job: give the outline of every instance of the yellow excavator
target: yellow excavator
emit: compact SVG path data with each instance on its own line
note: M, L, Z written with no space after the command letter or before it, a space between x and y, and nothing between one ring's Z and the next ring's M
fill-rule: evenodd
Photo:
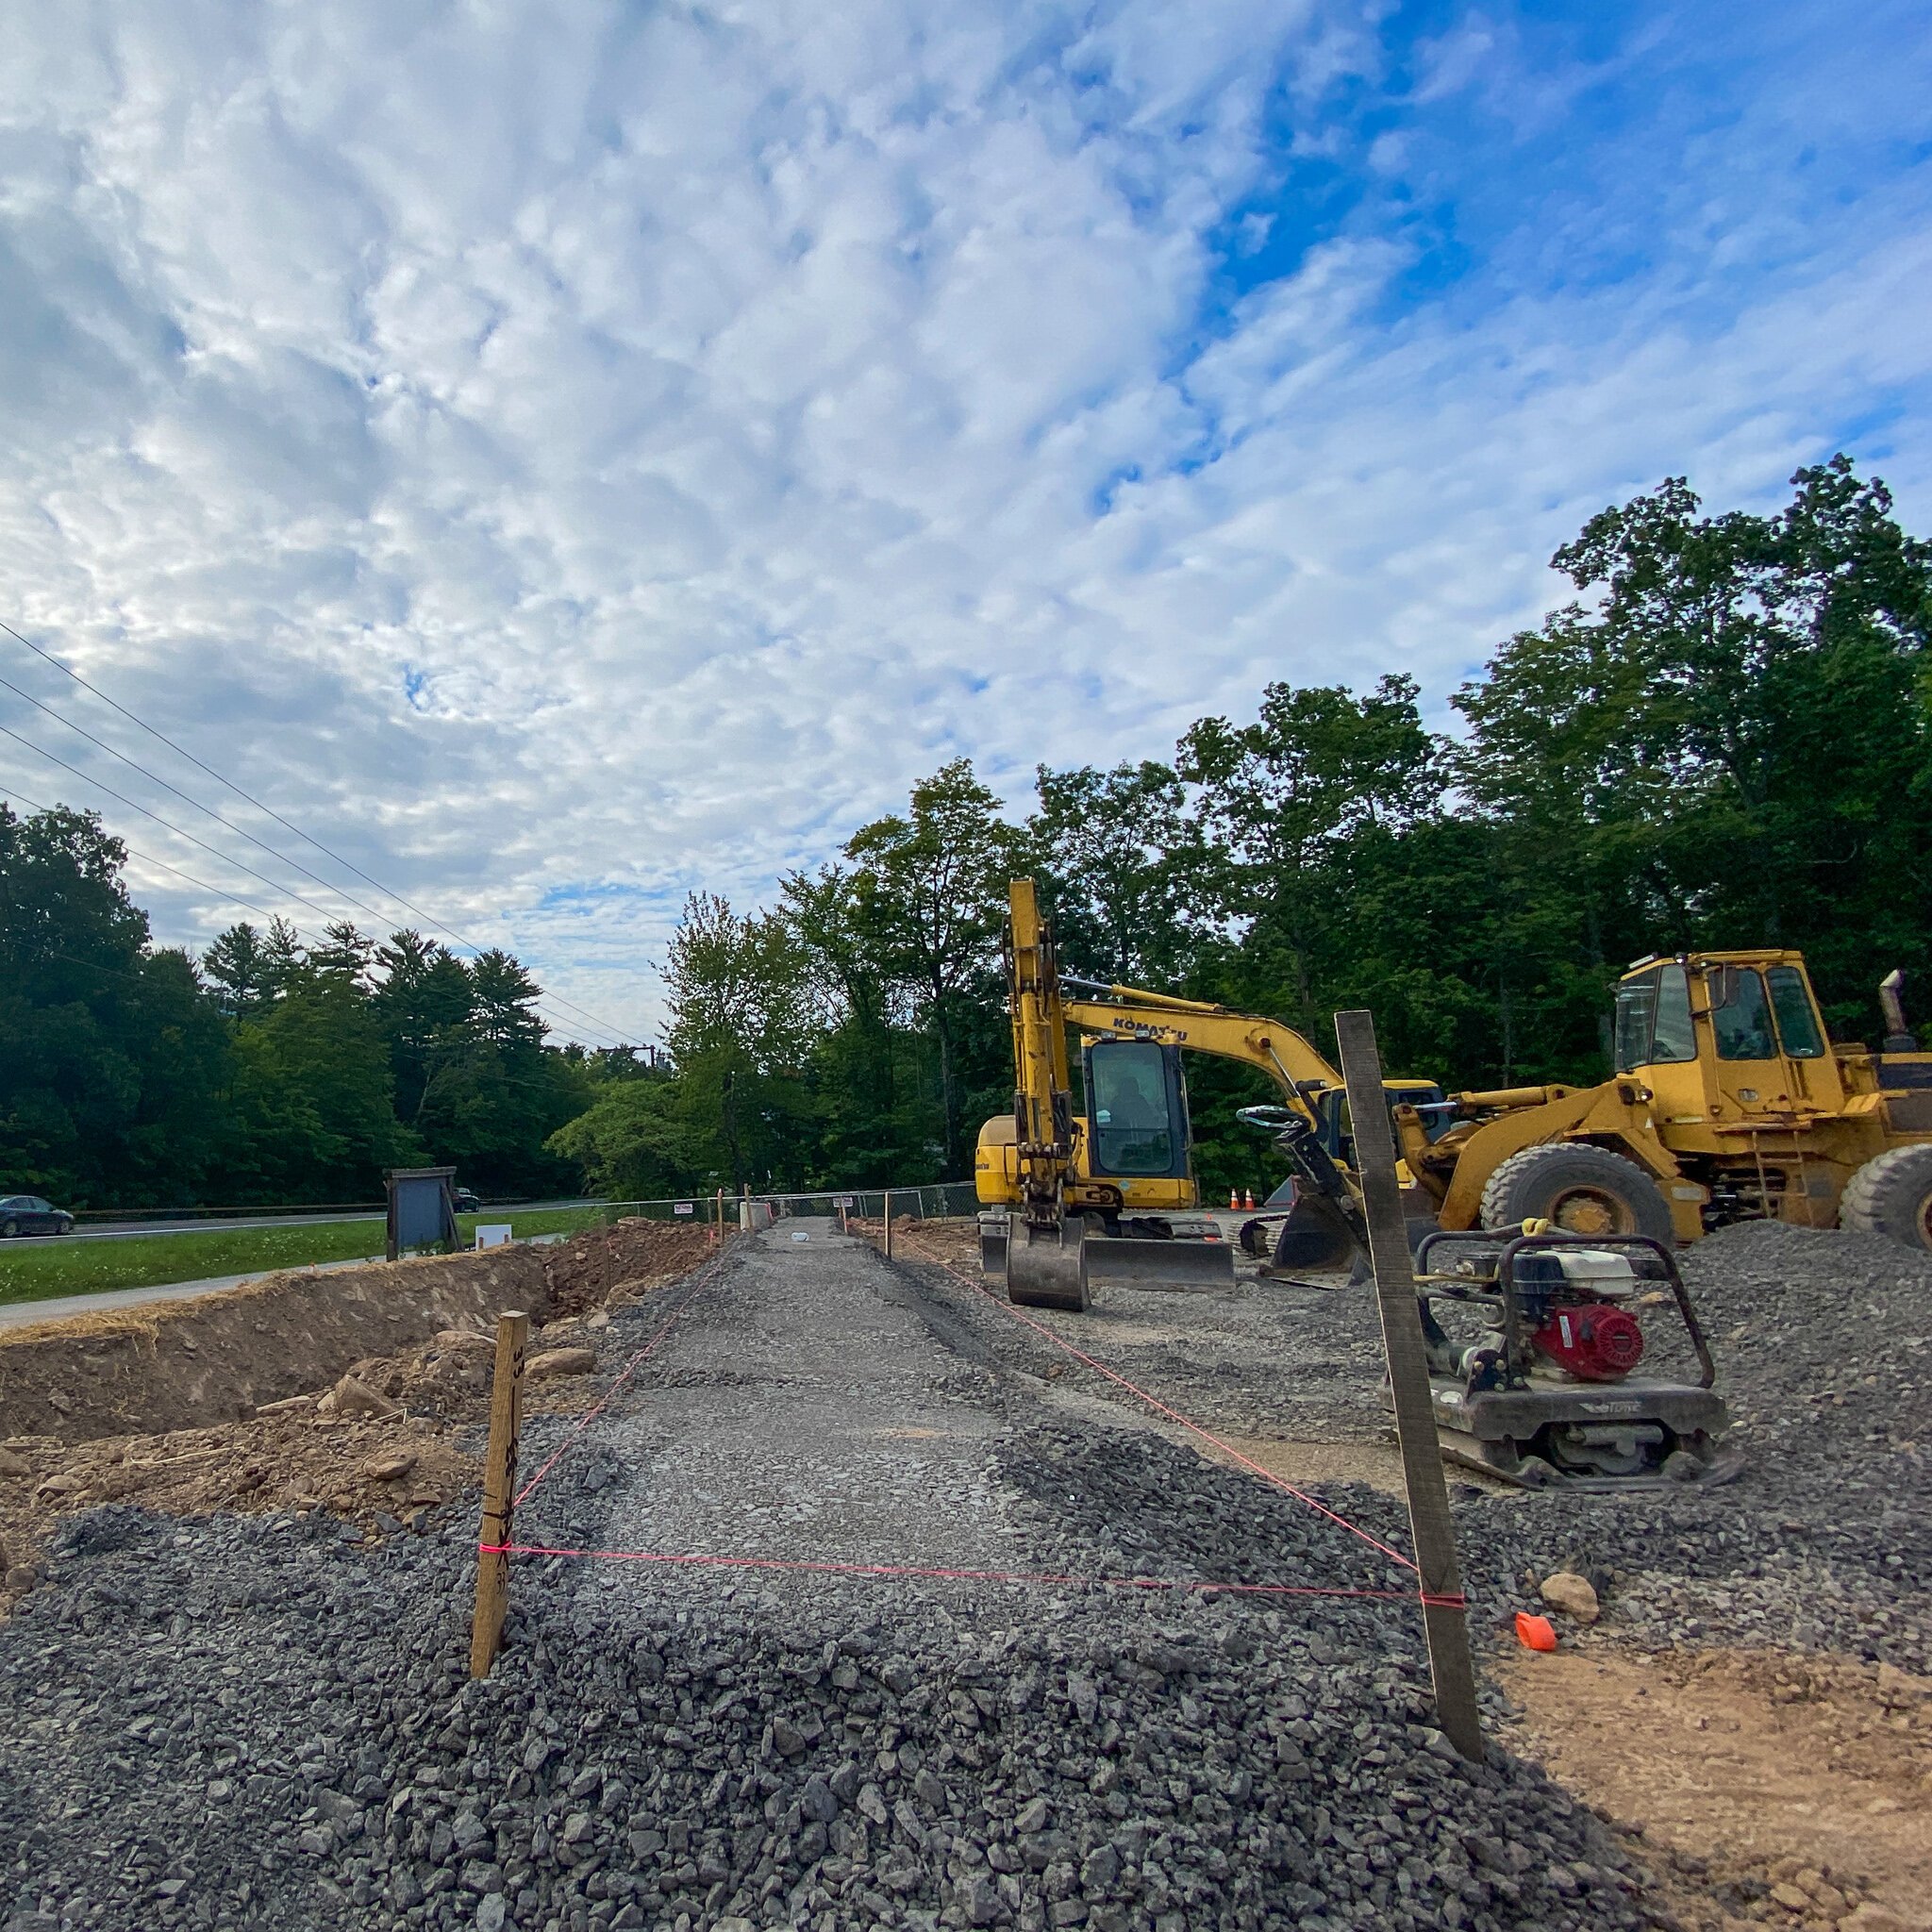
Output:
M1202 1205L1193 1169L1183 1052L1201 1052L1239 1061L1267 1074L1281 1094L1281 1108L1243 1111L1276 1135L1296 1174L1296 1204L1274 1239L1275 1263L1307 1268L1344 1265L1363 1248L1358 1208L1346 1169L1348 1144L1341 1075L1302 1035L1275 1021L1204 1003L1064 974L1030 879L1010 886L1008 971L1015 1075L1015 1109L986 1123L978 1138L974 1166L984 1273L1006 1278L1010 1298L1023 1305L1085 1309L1094 1270L1110 1279L1178 1286L1211 1285L1233 1277L1232 1249ZM1424 1080L1391 1080L1386 1088L1391 1104L1429 1119L1443 1100L1440 1086ZM1069 1030L1080 1035L1085 1113L1075 1113L1068 1045Z

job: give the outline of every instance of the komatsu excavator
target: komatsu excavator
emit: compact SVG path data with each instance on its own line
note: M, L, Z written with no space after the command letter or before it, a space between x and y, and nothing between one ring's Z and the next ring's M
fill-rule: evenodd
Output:
M1274 1241L1275 1262L1307 1268L1342 1265L1366 1249L1350 1180L1342 1076L1302 1035L1275 1021L1217 1006L1063 974L1031 880L1011 884L1008 974L1015 1072L1015 1109L985 1123L974 1158L984 1271L1006 1278L1010 1298L1020 1304L1084 1310L1093 1270L1114 1279L1182 1286L1232 1280L1232 1249L1202 1207L1193 1173L1182 1053L1196 1051L1237 1060L1269 1074L1283 1103L1257 1123L1274 1132L1295 1174L1296 1204ZM1386 1087L1391 1107L1437 1108L1442 1091L1428 1080L1394 1080ZM1067 1042L1070 1028L1081 1035L1086 1114L1075 1113Z

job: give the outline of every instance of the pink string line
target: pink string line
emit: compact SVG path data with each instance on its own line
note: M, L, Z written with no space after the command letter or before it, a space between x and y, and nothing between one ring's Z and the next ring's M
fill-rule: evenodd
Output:
M1416 1562L1239 1451L1215 1435L1087 1354L1015 1307L1000 1299L953 1263L945 1263L946 1271L991 1303L1095 1372L1122 1387L1155 1410L1200 1438L1255 1474L1367 1543L1407 1570L1418 1572ZM1424 1596L1424 1603L1445 1601Z
M695 1272L676 1307L649 1341L634 1355L595 1404L583 1416L531 1478L513 1497L512 1509L524 1503L591 1423L669 1333L702 1285L721 1266L725 1251L722 1249Z
M940 1579L1054 1588L1102 1588L1153 1591L1361 1598L1405 1602L1412 1600L1410 1591L1395 1590L1233 1582L1194 1582L1148 1576L1112 1577L930 1566L911 1566L694 1553L685 1554L581 1548L512 1543L497 1545L479 1542L478 1554L639 1562L691 1567L711 1567L865 1576L891 1579ZM1463 1597L1424 1597L1424 1603L1461 1607Z

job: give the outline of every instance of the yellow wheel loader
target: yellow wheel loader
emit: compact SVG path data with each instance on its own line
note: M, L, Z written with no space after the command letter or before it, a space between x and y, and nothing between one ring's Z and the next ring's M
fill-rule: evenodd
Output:
M1453 1094L1444 1102L1394 1107L1398 1144L1416 1187L1412 1204L1448 1230L1514 1228L1534 1218L1574 1234L1690 1241L1724 1224L1750 1218L1874 1233L1932 1252L1932 1054L1919 1052L1904 1022L1897 973L1880 990L1889 1028L1880 1051L1828 1042L1802 956L1790 950L1702 952L1637 961L1618 984L1615 1075L1593 1088L1545 1087Z

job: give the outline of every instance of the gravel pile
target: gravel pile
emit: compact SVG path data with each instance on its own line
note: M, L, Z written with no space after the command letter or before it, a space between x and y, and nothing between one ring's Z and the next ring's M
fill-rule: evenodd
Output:
M1719 1489L1601 1496L1529 1494L1455 1485L1466 1578L1483 1628L1507 1634L1517 1609L1540 1607L1536 1587L1552 1570L1578 1569L1600 1586L1607 1628L1648 1647L1740 1642L1831 1651L1925 1674L1932 1660L1932 1264L1881 1238L1752 1224L1724 1229L1687 1252L1681 1264L1714 1352L1745 1460L1740 1476ZM1108 1292L1092 1316L1047 1318L1080 1346L1212 1428L1245 1429L1257 1414L1270 1418L1258 1432L1294 1441L1386 1434L1390 1425L1375 1391L1382 1370L1373 1293L1363 1288L1322 1291L1241 1282L1229 1295L1176 1297ZM920 1275L999 1360L1143 1413L1140 1407L938 1270ZM1353 1519L1406 1548L1406 1523L1398 1506L1358 1484L1320 1489ZM1652 1320L1653 1360L1688 1365L1665 1320ZM1145 1328L1179 1319L1192 1331L1177 1348Z
M1606 1585L1606 1623L1650 1645L1739 1642L1832 1651L1924 1674L1932 1663L1932 1265L1884 1239L1750 1223L1719 1231L1683 1257L1685 1277L1708 1334L1745 1461L1738 1479L1719 1489L1613 1498L1464 1497L1460 1510L1468 1561L1506 1603L1553 1568L1579 1568Z
M1538 1772L1509 1760L1470 1768L1426 1724L1425 1676L1412 1611L1382 1601L823 1579L807 1592L776 1574L558 1563L519 1569L507 1651L487 1685L465 1679L470 1517L459 1505L426 1536L363 1545L320 1517L172 1523L125 1507L96 1510L61 1533L45 1580L0 1631L0 1924L10 1932L178 1927L694 1928L1089 1926L1099 1932L1309 1927L1631 1928L1663 1924L1613 1837ZM1005 1398L985 1434L989 1502L1010 1525L1015 1568L1383 1587L1389 1561L1298 1505L1145 1433L1045 1422ZM546 1507L592 1531L625 1507L637 1475L593 1443L558 1466ZM743 1319L727 1265L712 1313L724 1329ZM970 1400L929 1338L940 1401ZM612 1323L641 1339L643 1311Z

